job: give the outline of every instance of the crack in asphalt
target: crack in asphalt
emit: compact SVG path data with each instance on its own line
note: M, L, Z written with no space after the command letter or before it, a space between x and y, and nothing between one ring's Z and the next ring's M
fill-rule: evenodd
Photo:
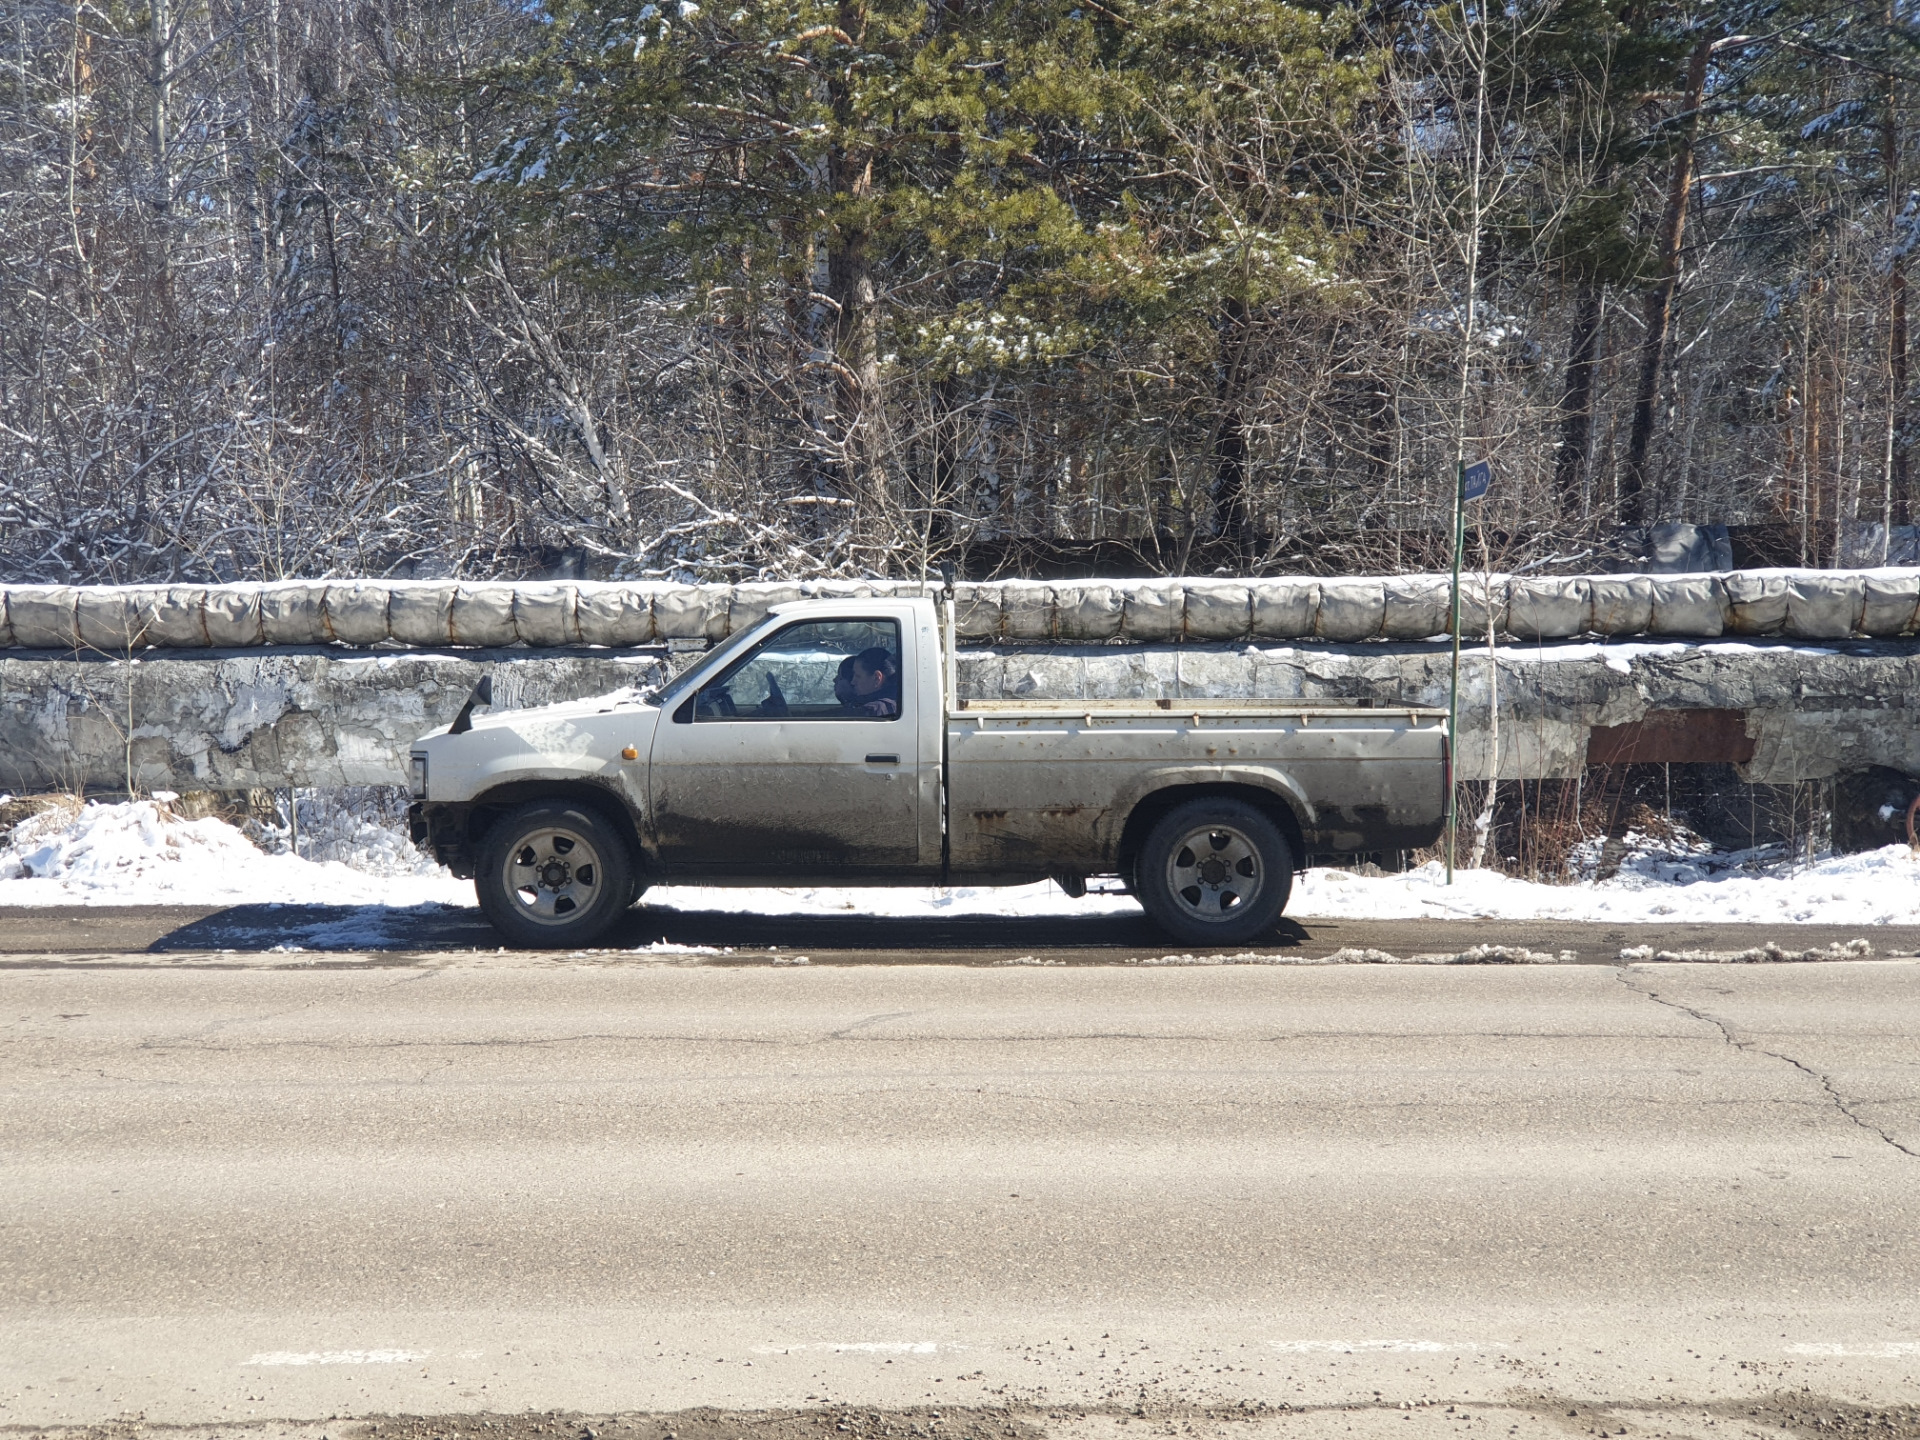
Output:
M1711 1013L1663 996L1651 989L1634 983L1634 967L1623 967L1616 973L1626 989L1664 1007L1674 1009L1718 1030L1726 1043L1737 1050L1783 1061L1819 1084L1837 1111L1855 1126L1875 1136L1900 1153L1911 1158L1920 1159L1920 1151L1907 1146L1888 1132L1854 1112L1849 1101L1839 1092L1828 1075L1783 1052L1767 1049L1753 1041L1741 1039L1730 1024Z
M827 1038L834 1040L849 1038L857 1031L893 1020L907 1018L916 1012L910 1011L885 1012L869 1015L841 1029L829 1033Z

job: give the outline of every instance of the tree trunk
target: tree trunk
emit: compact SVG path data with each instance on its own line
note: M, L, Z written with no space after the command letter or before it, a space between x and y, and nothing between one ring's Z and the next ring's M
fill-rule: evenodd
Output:
M173 191L170 153L172 42L172 18L168 0L150 0L149 113L153 194L152 205L163 214L170 210Z
M849 70L837 70L827 85L837 141L828 158L828 185L838 216L828 234L828 292L837 309L835 325L835 435L847 495L856 505L856 537L866 548L882 550L894 539L881 434L878 299L872 268L867 207L872 198L874 158L872 147L852 142L864 123L855 108L854 79ZM838 27L854 48L862 40L866 19L864 0L844 0L838 10Z
M1216 323L1219 356L1216 372L1216 432L1213 450L1213 532L1245 555L1251 544L1251 516L1248 489L1246 432L1241 403L1241 357L1245 342L1247 310L1244 300L1236 297L1226 299Z
M1561 441L1556 463L1556 484L1563 518L1584 517L1583 490L1591 445L1592 410L1603 313L1604 286L1595 280L1582 280L1577 293L1561 405Z
M1693 163L1709 60L1716 42L1705 36L1696 45L1689 62L1681 114L1681 139L1673 160L1668 199L1660 236L1659 261L1655 284L1646 299L1646 322L1627 463L1620 482L1620 518L1623 524L1638 526L1647 523L1645 493L1649 453L1654 430L1656 402L1666 349L1672 301L1677 284L1687 208L1693 179Z
M1887 81L1881 132L1881 156L1884 175L1889 256L1888 296L1888 350L1883 519L1888 525L1909 523L1910 507L1905 409L1908 357L1905 256L1898 235L1902 195L1897 107L1897 80L1890 75ZM1896 19L1890 0L1883 19L1891 34Z

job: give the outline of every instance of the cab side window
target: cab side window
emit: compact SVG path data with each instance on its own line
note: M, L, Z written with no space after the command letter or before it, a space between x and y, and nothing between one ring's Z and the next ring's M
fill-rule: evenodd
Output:
M896 620L835 620L798 622L775 633L700 689L681 710L693 723L730 723L792 719L884 722L900 718L903 706L900 630Z

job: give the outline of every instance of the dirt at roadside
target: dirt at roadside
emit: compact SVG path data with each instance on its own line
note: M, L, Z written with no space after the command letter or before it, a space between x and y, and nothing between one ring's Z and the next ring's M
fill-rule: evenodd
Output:
M1504 1403L1334 1405L1292 1409L1282 1406L945 1407L890 1410L845 1405L786 1411L689 1410L675 1413L596 1415L557 1411L512 1415L376 1416L309 1421L263 1420L217 1425L167 1426L132 1420L85 1427L4 1427L6 1433L41 1440L1140 1440L1170 1436L1191 1440L1342 1440L1348 1437L1507 1437L1619 1436L1663 1440L1751 1437L1758 1440L1920 1440L1920 1400L1887 1406L1864 1406L1798 1392L1737 1401L1593 1404L1540 1394Z

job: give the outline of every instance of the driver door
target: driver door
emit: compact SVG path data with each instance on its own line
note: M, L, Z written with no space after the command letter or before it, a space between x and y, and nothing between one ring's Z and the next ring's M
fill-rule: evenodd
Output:
M897 619L845 620L797 620L770 635L681 703L656 729L649 779L654 847L670 872L691 877L760 874L831 877L911 871L919 864L918 764L915 686L895 682L898 704L891 715L874 715L852 695L842 674L854 657L885 651L896 678L905 673L901 623Z

